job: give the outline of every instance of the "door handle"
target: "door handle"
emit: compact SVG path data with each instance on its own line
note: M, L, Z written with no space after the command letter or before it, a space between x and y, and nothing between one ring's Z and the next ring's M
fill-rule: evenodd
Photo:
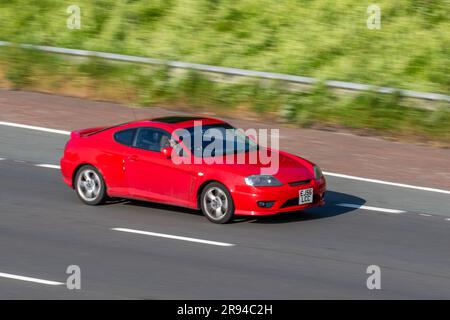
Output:
M128 156L130 157L128 158L130 162L134 162L138 160L138 156L136 155L130 155L132 156Z

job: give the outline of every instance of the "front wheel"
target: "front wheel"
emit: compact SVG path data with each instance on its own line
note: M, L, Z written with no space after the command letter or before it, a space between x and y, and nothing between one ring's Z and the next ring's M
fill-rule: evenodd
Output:
M79 169L76 175L75 180L75 189L79 198L86 204L91 205L98 205L102 203L106 200L107 196L106 191L106 186L104 180L102 176L96 168L90 165L85 165Z
M212 182L207 185L203 190L201 194L201 208L203 213L207 219L214 223L220 224L224 224L228 222L233 218L234 212L234 205L233 200L229 192L226 187L221 184L216 182Z

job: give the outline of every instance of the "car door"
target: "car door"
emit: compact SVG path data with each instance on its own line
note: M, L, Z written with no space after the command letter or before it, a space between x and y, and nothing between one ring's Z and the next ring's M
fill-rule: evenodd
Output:
M111 140L111 144L106 141L102 141L100 145L102 148L102 153L100 157L98 157L98 162L102 164L102 168L108 187L108 193L112 196L123 196L125 197L130 196L127 179L125 173L125 161L128 157L130 153L130 150L133 150L133 144L137 129L135 128L126 128L124 129L120 129L112 133Z
M192 186L192 175L189 171L178 166L169 158L161 153L161 148L169 146L170 133L162 129L153 127L139 127L135 138L133 152L131 152L126 160L125 169L130 193L135 197L143 199L153 200L172 203L180 205L188 205L189 196Z

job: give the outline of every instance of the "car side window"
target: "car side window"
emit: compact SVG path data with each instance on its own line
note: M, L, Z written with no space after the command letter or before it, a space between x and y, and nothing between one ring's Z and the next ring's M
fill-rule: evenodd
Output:
M132 146L137 129L133 128L134 129L128 129L116 132L114 135L114 139L119 143L128 146Z
M155 128L146 127L144 128L140 128L138 131L135 144L135 147L151 151L159 152L163 148L170 146L170 137L169 133L161 129Z

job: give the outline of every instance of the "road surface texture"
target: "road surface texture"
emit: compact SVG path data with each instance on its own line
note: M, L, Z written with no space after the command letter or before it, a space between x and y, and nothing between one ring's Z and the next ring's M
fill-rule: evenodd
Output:
M327 175L329 189L326 207L256 219L238 219L229 225L216 225L208 222L198 211L137 201L113 201L100 207L91 207L81 204L73 191L63 184L57 165L68 135L0 124L0 299L311 299L450 299L450 194ZM302 146L294 153L305 155L323 166L326 171L446 190L450 189L449 151L348 135L310 130L282 129L282 148L288 150ZM32 93L0 91L0 121L39 126L65 130L125 120L124 106ZM69 264L81 267L81 290L69 290L65 284ZM378 265L381 269L381 290L369 290L366 285L368 265ZM158 115L169 113L160 109L145 110L135 109L141 119L146 111ZM342 144L331 146L332 140L341 139ZM123 232L123 229L144 231L148 233ZM304 139L316 141L309 145ZM245 121L230 121L236 125ZM329 158L324 157L329 147Z

